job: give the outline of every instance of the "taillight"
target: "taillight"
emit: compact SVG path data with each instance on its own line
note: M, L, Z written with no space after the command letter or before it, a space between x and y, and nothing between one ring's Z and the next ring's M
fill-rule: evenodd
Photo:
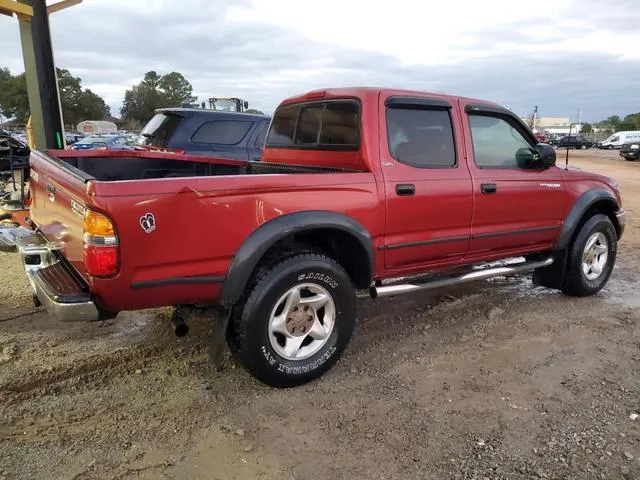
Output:
M100 277L104 277L112 275L116 273L118 268L118 240L113 223L110 218L100 213L88 209L84 215L83 224L84 262L87 273L93 276Z

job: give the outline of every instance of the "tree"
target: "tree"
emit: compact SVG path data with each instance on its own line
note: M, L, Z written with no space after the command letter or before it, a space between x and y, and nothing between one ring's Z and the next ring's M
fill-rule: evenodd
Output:
M96 119L100 120L110 113L109 107L105 103L103 99L88 89L82 89L80 78L73 76L67 69L57 69L58 86L63 117L66 124L76 124L83 120L90 119ZM26 122L30 113L25 73L14 76L6 69L0 69L0 109L6 117L14 117L22 122Z
M583 123L581 129L581 133L588 134L593 132L593 129L591 124L587 123Z
M616 115L615 115L607 118L606 122L615 128L617 128L621 121L620 117Z
M622 124L624 124L632 127L627 129L632 130L640 130L640 112L632 114L631 114L624 117Z
M245 110L245 113L253 114L264 115L264 114L262 111L255 109L250 108L250 109Z
M146 73L142 81L126 91L121 112L123 118L129 121L136 121L145 124L153 115L157 108L180 106L185 103L190 104L198 98L193 95L193 88L183 75L177 72L171 72L161 76L155 70Z

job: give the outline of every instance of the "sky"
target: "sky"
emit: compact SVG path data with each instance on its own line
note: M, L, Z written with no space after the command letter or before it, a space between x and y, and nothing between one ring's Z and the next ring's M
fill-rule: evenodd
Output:
M501 103L521 115L529 115L537 104L540 115L576 118L580 109L581 120L592 121L640 111L640 10L633 0L537 0L531 3L512 0L392 0L324 0L317 2L294 0L86 0L80 4L52 15L50 24L56 65L69 70L110 105L113 114L118 116L125 90L140 81L146 71L154 70L161 74L177 70L190 81L200 101L213 96L237 96L249 101L250 107L269 113L286 97L317 88L364 85L406 88L474 97ZM17 19L0 16L0 64L15 73L24 71Z

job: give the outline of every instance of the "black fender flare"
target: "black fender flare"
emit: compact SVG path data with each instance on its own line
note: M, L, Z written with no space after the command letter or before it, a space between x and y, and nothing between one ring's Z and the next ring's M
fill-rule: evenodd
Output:
M618 201L613 193L609 190L602 188L596 188L585 192L577 199L566 218L559 236L554 246L554 250L562 250L568 248L575 231L588 209L596 203L602 201L609 203L613 208L614 213L620 209Z
M368 265L361 266L368 269L368 277L372 280L375 259L373 241L371 236L364 226L352 218L340 213L329 211L315 210L297 212L286 214L273 219L263 224L253 231L237 251L226 274L219 300L221 304L228 306L235 304L241 297L253 271L267 251L275 244L286 237L296 233L318 229L340 230L348 233L357 239L367 253L368 259Z

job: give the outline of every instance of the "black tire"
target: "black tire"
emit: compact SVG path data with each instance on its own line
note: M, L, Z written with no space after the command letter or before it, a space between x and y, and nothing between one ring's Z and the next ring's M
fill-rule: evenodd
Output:
M609 217L603 214L596 214L587 220L581 227L573 242L569 248L566 273L562 287L562 291L566 294L579 297L592 295L601 290L608 281L614 266L617 252L617 234L614 226ZM608 249L606 263L598 277L589 280L583 271L583 256L587 242L597 232L602 233L606 239Z
M332 259L324 255L316 253L300 253L285 259L259 272L250 287L250 292L234 309L229 328L232 332L232 352L238 361L259 380L268 385L281 388L298 386L318 378L333 366L341 356L349 341L355 325L356 313L355 291L348 275L342 267ZM301 284L311 284L320 287L329 294L335 306L335 321L331 332L319 350L309 357L301 360L292 360L284 358L273 347L270 339L268 327L272 311L278 306L280 298L290 289Z
M582 150L586 150L588 148L587 145L581 145L580 148Z

